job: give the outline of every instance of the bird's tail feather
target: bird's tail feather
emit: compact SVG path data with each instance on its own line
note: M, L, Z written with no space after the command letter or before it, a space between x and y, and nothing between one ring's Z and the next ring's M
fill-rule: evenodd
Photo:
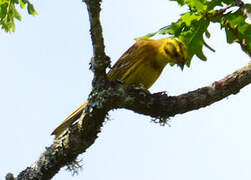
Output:
M61 134L71 125L78 119L79 119L84 109L88 102L89 101L85 101L82 105L71 114L51 133L51 135L55 135L55 139L56 138Z

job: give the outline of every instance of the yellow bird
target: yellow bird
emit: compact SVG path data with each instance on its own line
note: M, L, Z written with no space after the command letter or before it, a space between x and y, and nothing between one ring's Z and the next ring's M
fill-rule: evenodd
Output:
M110 70L107 74L108 80L112 81L119 80L129 85L137 85L142 84L148 90L158 78L160 75L163 69L167 64L174 65L178 65L182 70L187 61L188 57L188 52L187 48L184 43L176 38L161 38L163 39L151 40L139 40L126 51L118 60ZM82 105L64 120L52 133L56 138L72 124L79 119L88 101L85 101Z

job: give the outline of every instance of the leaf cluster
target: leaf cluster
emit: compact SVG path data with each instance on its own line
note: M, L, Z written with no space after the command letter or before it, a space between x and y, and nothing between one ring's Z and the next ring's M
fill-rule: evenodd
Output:
M227 43L239 42L243 50L250 55L251 45L251 25L246 22L247 18L250 14L250 4L238 3L238 4L233 0L219 0L215 1L207 0L169 0L171 1L175 1L181 6L188 6L188 11L180 16L178 20L160 29L156 32L148 34L139 38L147 39L157 34L161 34L164 35L168 34L178 38L184 42L187 46L189 50L189 60L187 64L189 66L191 62L192 57L195 55L202 60L208 60L202 50L204 46L214 51L205 41L204 37L209 38L211 35L208 30L209 25L212 23L219 23L221 28L224 29L227 37ZM234 7L238 7L236 11L233 10Z
M35 16L37 13L33 5L27 0L0 0L0 25L2 29L6 32L15 32L15 27L16 29L15 23L15 19L19 20L20 22L22 19L22 18L20 14L17 10L17 6L20 5L20 6L23 10L26 6L27 4L27 10L29 14Z

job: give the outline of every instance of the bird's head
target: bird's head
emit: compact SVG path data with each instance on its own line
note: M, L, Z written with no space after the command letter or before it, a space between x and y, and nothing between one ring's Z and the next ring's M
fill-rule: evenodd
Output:
M176 64L177 65L183 70L184 66L187 62L188 58L188 50L186 46L183 42L176 38L165 38L161 39L163 40L162 44L160 48L161 48L161 52L162 56L166 59L168 63L172 66Z

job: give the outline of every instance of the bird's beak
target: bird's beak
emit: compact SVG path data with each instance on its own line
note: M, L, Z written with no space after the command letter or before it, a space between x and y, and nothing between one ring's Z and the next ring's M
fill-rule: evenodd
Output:
M183 63L179 63L177 64L181 69L183 72L184 66L186 64Z

